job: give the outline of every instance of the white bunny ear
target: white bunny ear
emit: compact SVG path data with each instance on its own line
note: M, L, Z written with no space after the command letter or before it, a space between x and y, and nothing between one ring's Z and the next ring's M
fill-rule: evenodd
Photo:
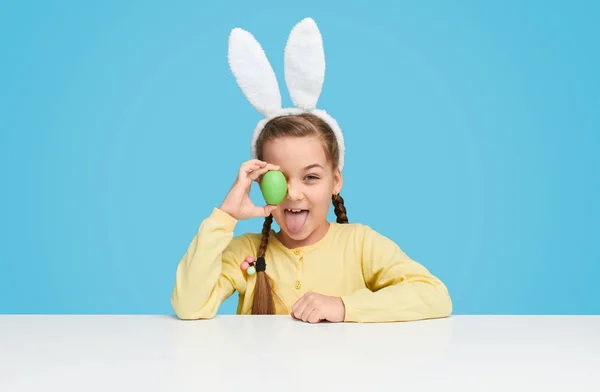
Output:
M292 100L295 106L307 110L311 110L316 108L317 102L321 93L324 80L325 68L325 59L322 38L315 21L311 18L305 18L294 27L290 34L286 45L284 58L285 80Z
M261 46L253 36L248 32L239 28L234 28L231 32L229 39L229 44L228 59L231 70L235 77L237 82L245 96L255 109L267 117L281 109L281 96L277 80L274 72Z

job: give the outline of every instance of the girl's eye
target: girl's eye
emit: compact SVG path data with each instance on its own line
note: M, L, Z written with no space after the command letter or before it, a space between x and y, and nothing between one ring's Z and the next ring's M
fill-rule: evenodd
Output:
M311 180L317 180L318 178L318 177L311 175L310 175L306 177L306 179Z

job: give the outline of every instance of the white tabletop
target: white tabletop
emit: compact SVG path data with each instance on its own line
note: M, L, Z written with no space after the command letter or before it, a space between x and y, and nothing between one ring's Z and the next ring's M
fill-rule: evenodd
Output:
M445 319L405 323L365 324L306 324L284 316L217 316L214 320L182 321L170 316L88 316L0 315L0 391L12 392L49 390L66 391L244 391L346 390L351 386L372 391L388 388L397 391L444 391L455 385L461 391L530 390L545 390L600 391L600 316L455 316Z

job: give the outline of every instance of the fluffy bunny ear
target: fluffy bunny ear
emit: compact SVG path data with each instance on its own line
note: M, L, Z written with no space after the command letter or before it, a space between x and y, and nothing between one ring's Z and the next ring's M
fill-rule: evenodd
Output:
M285 80L292 100L295 106L307 110L311 110L316 108L317 102L321 93L324 80L325 68L325 59L322 38L315 21L311 18L305 18L294 27L290 34L286 45L284 58Z
M281 109L281 96L277 80L274 72L261 46L253 36L248 32L239 28L234 28L231 32L229 39L229 44L228 59L231 70L235 77L237 82L245 96L255 109L267 117Z

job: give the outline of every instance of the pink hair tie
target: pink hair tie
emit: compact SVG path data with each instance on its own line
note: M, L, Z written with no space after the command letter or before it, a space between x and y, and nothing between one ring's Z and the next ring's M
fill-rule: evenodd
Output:
M264 257L259 257L255 263L254 259L250 256L248 256L241 264L241 268L246 271L250 275L254 275L257 271L261 272L266 270L266 263Z
M249 275L253 275L256 271L254 265L254 260L252 256L248 256L241 264L241 267L245 272L246 270Z

